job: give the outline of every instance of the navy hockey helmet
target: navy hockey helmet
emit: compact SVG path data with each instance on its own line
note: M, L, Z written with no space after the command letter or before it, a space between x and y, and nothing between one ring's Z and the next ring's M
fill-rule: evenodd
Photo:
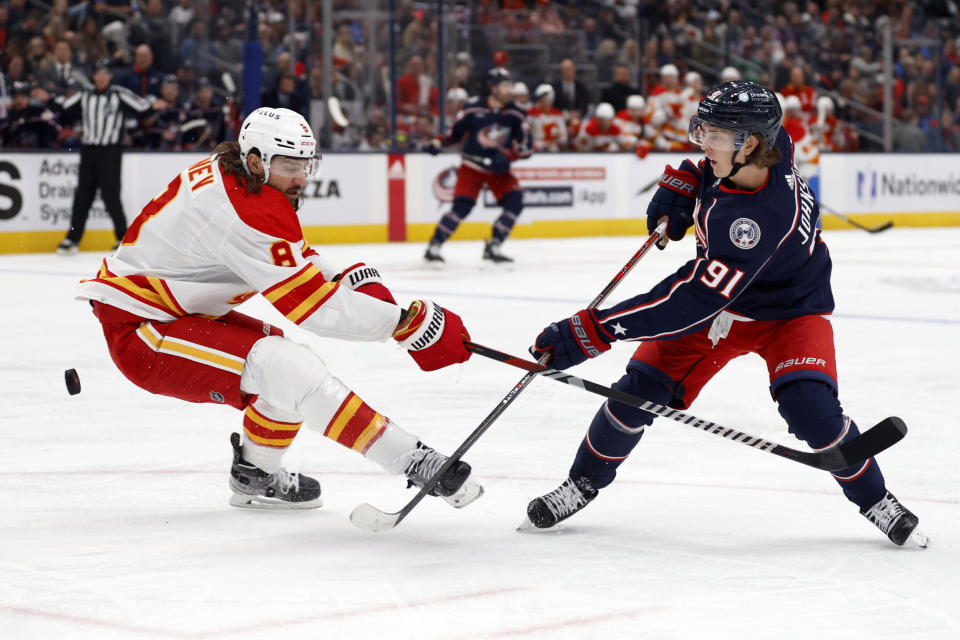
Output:
M507 82L512 84L511 76L509 71L500 67L493 67L487 71L486 78L486 89L488 93L497 85Z
M782 111L780 103L773 91L756 83L743 81L731 81L719 85L710 90L699 103L697 115L691 118L689 126L690 140L699 145L703 139L703 124L734 132L733 150L738 150L743 146L750 135L756 133L763 139L767 149L773 148L782 122Z

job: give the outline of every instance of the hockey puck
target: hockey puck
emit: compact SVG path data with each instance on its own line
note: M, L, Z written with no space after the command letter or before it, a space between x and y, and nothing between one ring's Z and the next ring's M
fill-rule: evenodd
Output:
M76 370L71 368L64 372L65 381L67 389L70 395L75 395L80 393L81 389L80 379Z

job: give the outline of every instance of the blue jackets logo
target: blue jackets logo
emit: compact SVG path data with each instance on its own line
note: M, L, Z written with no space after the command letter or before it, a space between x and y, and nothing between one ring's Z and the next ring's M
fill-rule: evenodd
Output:
M729 235L731 242L737 247L741 249L750 249L758 244L761 234L760 229L758 224L752 220L747 218L738 218L731 224Z

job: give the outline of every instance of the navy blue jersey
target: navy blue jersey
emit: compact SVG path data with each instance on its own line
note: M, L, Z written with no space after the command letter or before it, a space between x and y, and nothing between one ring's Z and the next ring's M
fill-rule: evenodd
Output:
M811 314L828 314L835 308L830 285L831 261L817 226L820 213L813 194L794 168L792 141L782 128L775 142L783 157L770 171L767 181L756 192L737 189L731 181L716 179L708 162L702 164L703 174L695 214L697 256L648 292L598 312L598 318L609 333L620 340L646 340L667 339L695 332L708 326L723 309L746 319L763 320L781 320Z
M492 159L499 153L505 154L511 161L529 156L531 152L531 135L525 112L513 102L509 102L501 109L494 109L489 106L488 99L484 97L472 99L466 103L458 119L454 124L448 139L451 144L463 143L462 150L465 155L488 157ZM483 166L465 159L466 162L475 168L483 170Z

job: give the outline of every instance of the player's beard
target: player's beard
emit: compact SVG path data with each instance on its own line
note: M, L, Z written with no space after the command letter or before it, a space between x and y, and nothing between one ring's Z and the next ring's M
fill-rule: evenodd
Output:
M284 191L284 194L295 210L298 211L302 202L302 188L291 187Z

